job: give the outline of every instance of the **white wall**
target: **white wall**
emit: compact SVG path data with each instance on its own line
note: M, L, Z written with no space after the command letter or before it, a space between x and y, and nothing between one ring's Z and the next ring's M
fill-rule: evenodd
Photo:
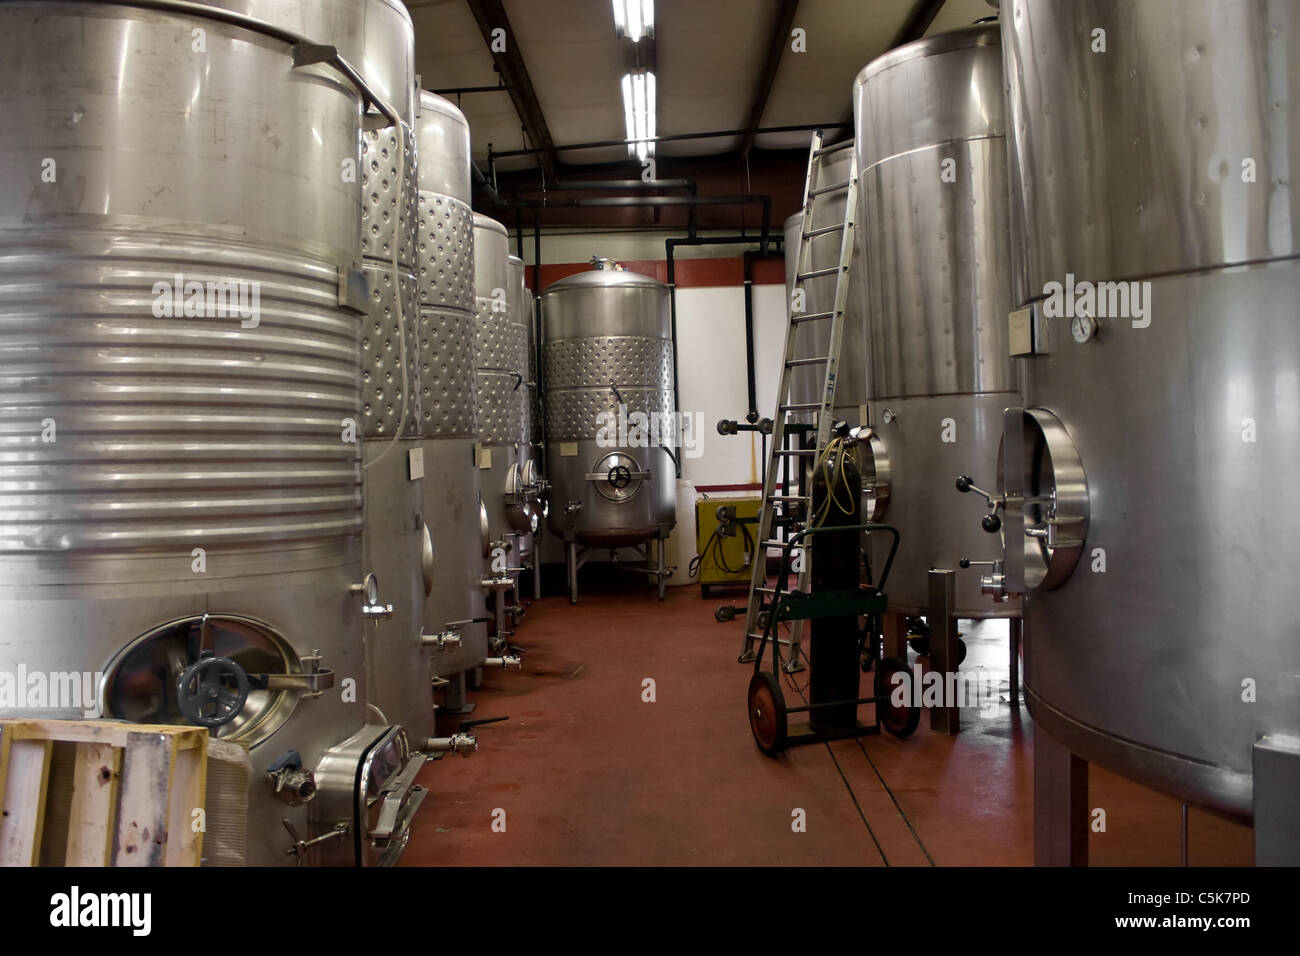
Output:
M716 422L721 418L744 420L748 405L746 377L744 296L742 287L678 289L677 295L678 369L680 410L684 413L702 413L701 457L683 459L683 475L699 485L761 483L763 466L759 436L752 432L723 437L716 432ZM785 328L784 287L771 285L755 285L753 295L756 355L755 362L757 406L761 418L773 415Z

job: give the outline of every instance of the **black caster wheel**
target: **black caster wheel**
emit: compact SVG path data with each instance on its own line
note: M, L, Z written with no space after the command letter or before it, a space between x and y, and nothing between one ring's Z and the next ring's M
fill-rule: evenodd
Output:
M930 649L929 635L909 636L908 643L912 650L920 656L928 656Z
M758 671L751 679L748 692L748 716L755 743L765 755L774 756L784 750L788 735L787 713L782 693L777 678L769 671Z
M963 663L967 656L967 645L960 637L957 642L957 665L959 666Z
M725 605L715 608L715 620L719 622L733 621L736 617L736 607L728 605Z
M876 668L875 681L875 696L879 699L876 706L878 721L891 734L900 738L907 738L917 729L920 719L920 709L912 704L914 689L911 684L914 676L903 661L892 657L882 659ZM905 693L905 703L897 706L890 700L901 685ZM907 674L907 680L899 684L892 679L895 673Z
M249 696L250 686L248 675L241 666L230 659L212 656L212 651L206 651L201 659L184 670L177 681L178 706L189 720L203 727L214 728L227 724L238 716Z
M707 598L709 594L709 586L705 584L700 584L700 590L702 598Z

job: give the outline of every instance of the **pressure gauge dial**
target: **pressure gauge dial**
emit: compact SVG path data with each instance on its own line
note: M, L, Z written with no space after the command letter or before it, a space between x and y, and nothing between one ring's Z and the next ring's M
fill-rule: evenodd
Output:
M1077 343L1082 344L1093 338L1098 330L1097 321L1092 317L1084 315L1074 316L1071 322L1071 333L1073 338Z

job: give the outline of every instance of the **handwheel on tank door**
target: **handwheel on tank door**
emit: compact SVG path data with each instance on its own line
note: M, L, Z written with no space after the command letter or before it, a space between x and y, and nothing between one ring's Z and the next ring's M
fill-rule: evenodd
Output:
M884 728L896 737L907 738L917 729L920 719L920 709L912 704L911 674L905 662L893 657L887 657L880 660L875 676L875 688L877 719ZM895 673L903 673L907 679L900 683L905 692L905 705L897 706L890 699L897 686L893 680Z
M208 728L220 727L236 718L248 699L250 688L249 677L241 666L228 658L217 657L210 650L202 652L201 659L184 670L177 681L178 705L184 715L195 723Z
M748 696L748 715L752 733L757 746L765 755L774 756L784 750L788 734L787 712L778 679L770 671L755 671L749 685Z

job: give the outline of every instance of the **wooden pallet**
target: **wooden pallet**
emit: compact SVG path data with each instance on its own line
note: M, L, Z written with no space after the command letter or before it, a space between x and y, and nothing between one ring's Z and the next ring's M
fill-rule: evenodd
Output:
M73 721L28 719L0 719L0 866L66 865L71 866L198 866L204 833L193 823L202 818L206 782L208 731L190 726L146 725L100 720Z

